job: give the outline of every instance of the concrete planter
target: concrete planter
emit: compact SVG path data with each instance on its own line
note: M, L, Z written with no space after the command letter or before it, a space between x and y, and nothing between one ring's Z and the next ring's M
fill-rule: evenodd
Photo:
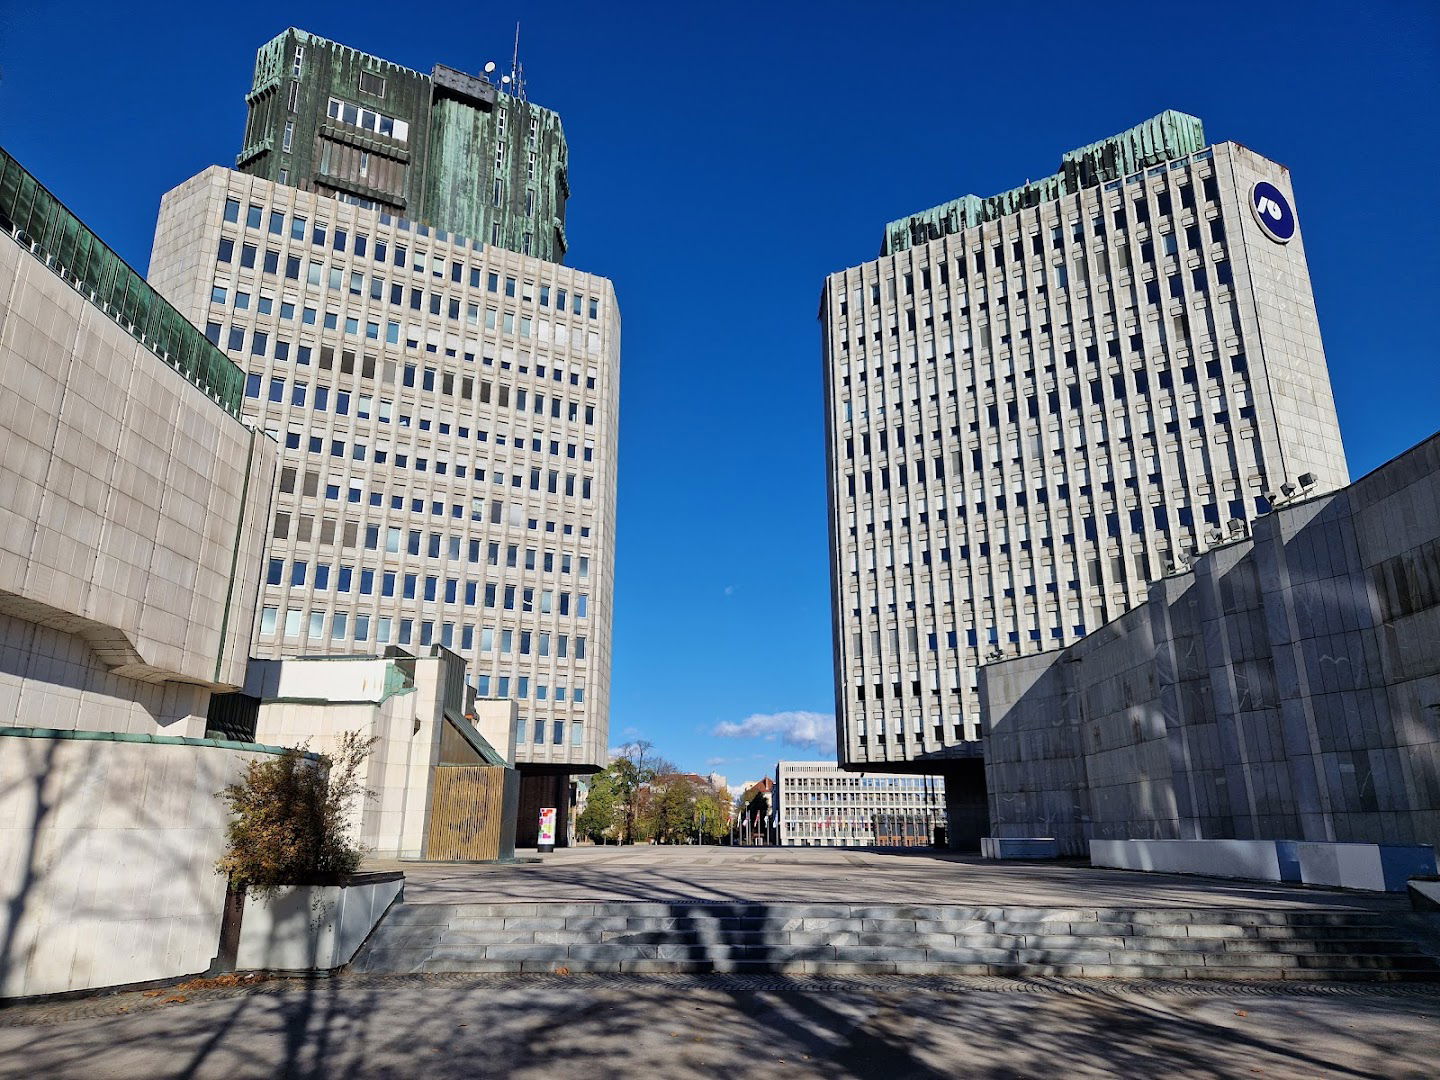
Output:
M236 964L237 969L288 972L331 971L348 963L403 888L403 874L396 872L351 875L328 882L283 887L268 899L246 896Z
M1058 859L1061 854L1059 842L1053 838L1023 837L983 837L981 841L981 853L984 858L997 860L1018 859Z
M1299 876L1287 842L1219 839L1201 839L1188 840L1166 839L1162 840L1090 840L1091 865L1143 871L1180 873L1275 881L1298 880Z
M1354 843L1325 843L1297 842L1295 846L1301 867L1301 878L1305 883L1376 891L1405 892L1407 880L1413 876L1431 875L1436 872L1435 851L1428 845L1385 845Z
M1440 879L1411 879L1408 883L1408 894L1412 909L1416 911L1429 912L1440 912Z

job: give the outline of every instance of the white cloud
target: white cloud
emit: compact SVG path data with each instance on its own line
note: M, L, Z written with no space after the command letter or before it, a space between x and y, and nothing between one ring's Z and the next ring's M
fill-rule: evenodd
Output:
M738 723L723 722L714 727L713 734L722 737L757 737L769 741L833 751L835 744L834 718L830 715L806 711L787 711L771 714L753 714Z

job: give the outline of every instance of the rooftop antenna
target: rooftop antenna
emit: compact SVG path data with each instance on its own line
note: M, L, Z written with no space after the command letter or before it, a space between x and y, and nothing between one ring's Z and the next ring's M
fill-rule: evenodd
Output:
M517 19L512 57L512 67L510 75L502 79L502 83L508 83L510 92L521 102L526 102L523 67L519 59L518 47L520 32L520 24Z

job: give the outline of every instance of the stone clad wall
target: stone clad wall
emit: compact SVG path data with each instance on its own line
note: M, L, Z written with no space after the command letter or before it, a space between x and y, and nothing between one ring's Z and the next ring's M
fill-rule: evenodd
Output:
M0 613L7 615L0 640L0 725L106 729L76 702L112 672L129 682L112 687L121 699L162 698L143 684L174 682L203 686L238 686L242 681L258 587L259 554L273 482L274 442L242 424L7 234L0 236L0 491ZM194 736L204 735L204 697L187 688L156 708L141 708L156 729ZM139 730L127 721L113 730Z
M42 995L172 978L206 971L216 955L226 882L213 870L224 846L226 808L214 794L239 777L246 763L268 752L263 747L157 737L0 729L0 998Z
M1254 536L1206 552L1190 571L1152 584L1147 602L1066 649L991 664L980 671L992 831L995 836L1055 836L1071 852L1083 852L1089 839L1234 838L1440 844L1440 733L1434 716L1440 693L1440 438L1436 436L1344 490L1287 506L1255 521Z

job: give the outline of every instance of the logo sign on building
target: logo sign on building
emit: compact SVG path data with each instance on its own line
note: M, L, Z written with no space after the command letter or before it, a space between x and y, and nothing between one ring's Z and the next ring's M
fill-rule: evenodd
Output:
M556 808L550 807L540 809L537 848L543 852L553 851L555 839Z
M1272 240L1283 244L1291 240L1296 232L1296 221L1295 214L1286 197L1275 185L1265 181L1259 181L1252 187L1251 198L1252 210L1261 228Z

